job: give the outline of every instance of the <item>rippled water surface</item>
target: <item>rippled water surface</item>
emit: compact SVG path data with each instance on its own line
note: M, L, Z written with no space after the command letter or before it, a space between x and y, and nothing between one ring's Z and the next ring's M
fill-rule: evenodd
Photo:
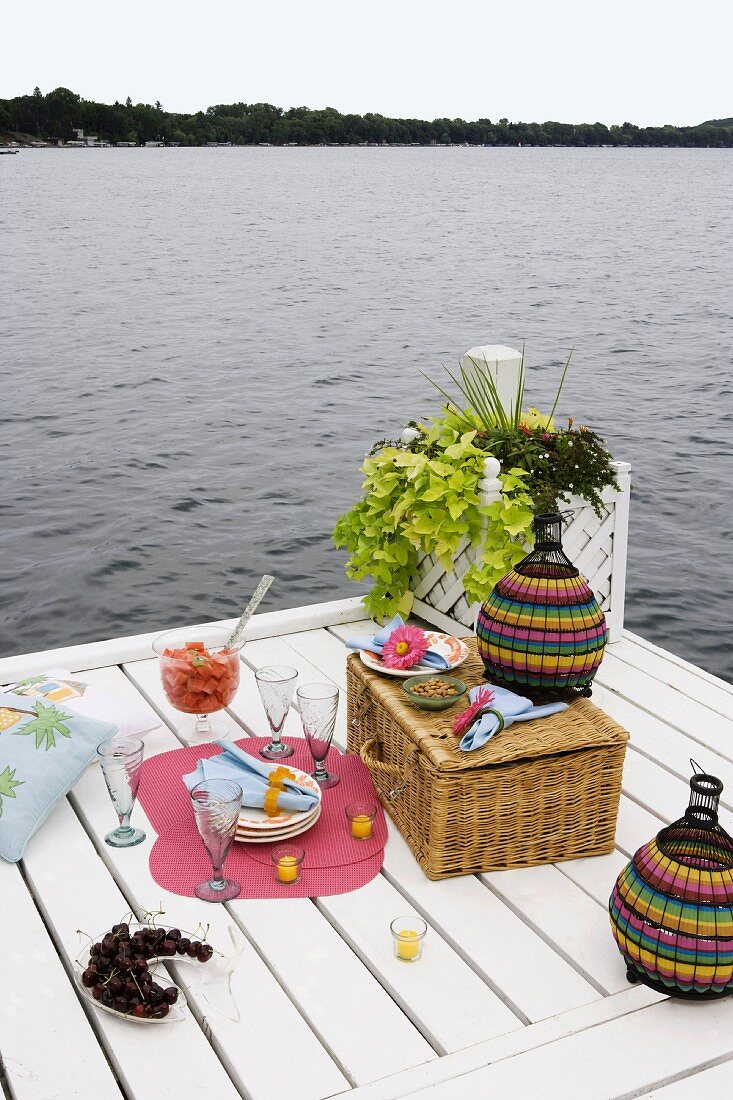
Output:
M721 150L421 149L274 149L25 151L0 161L1 315L0 651L3 655L234 614L265 570L279 578L265 607L284 607L356 593L329 538L334 521L359 493L359 463L374 439L397 434L406 418L429 414L436 404L418 370L435 370L477 343L527 344L531 403L546 402L570 345L577 349L560 410L600 429L615 455L634 466L626 625L715 673L733 678L731 631L733 460L732 305L730 283L733 152Z

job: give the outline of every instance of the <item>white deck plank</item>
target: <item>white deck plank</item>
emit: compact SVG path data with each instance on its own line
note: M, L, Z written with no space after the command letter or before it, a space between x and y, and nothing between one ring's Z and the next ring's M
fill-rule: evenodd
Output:
M733 1055L733 1003L728 999L701 1007L666 1001L512 1058L508 1058L464 1076L417 1092L415 1100L464 1100L468 1097L501 1096L531 1097L536 1100L620 1100L677 1075L681 1076L711 1061Z
M325 629L317 629L287 635L288 644L317 667L327 672L327 678L336 683L342 691L346 691L346 657L348 653L342 641Z
M719 713L674 687L616 658L609 652L602 662L597 677L598 683L633 703L689 736L693 740L710 747L728 759L733 759L733 709L727 714Z
M690 792L689 784L666 770L658 767L644 756L631 749L627 754L624 769L624 789L643 806L660 817L666 825L682 816L688 804ZM727 811L723 811L723 818L727 817Z
M668 823L663 818L640 805L631 798L622 793L620 800L615 842L616 847L628 857L634 854L640 846L656 834L663 825Z
M582 889L601 906L607 906L613 886L620 872L628 862L628 856L616 848L613 852L600 856L559 862L554 866Z
M498 898L472 875L432 882L425 875L393 823L388 818L389 842L385 854L384 874L408 900L492 986L509 1005L527 1021L534 1022L598 999L599 993Z
M352 1084L363 1084L436 1058L433 1049L364 966L339 934L325 919L309 899L293 899L286 902L275 900L248 901L231 906L233 915L257 948L267 957L269 966L339 1063Z
M702 679L733 696L733 684L684 659L678 655L658 646L634 632L624 629L622 639L631 645L658 659L668 665L675 665L693 674L698 678Z
M662 1086L644 1094L639 1100L702 1100L706 1097L716 1100L726 1100L733 1095L733 1058L667 1085Z
M422 958L417 965L407 965L394 957L389 927L391 920L410 911L403 898L382 876L378 876L363 888L354 892L319 899L317 904L390 994L441 1055L521 1027L523 1023L442 938L438 931L428 926Z
M120 892L67 801L62 799L40 831L29 842L23 862L25 873L46 922L53 930L59 947L70 966L84 944L77 931L80 927L91 936L109 928L129 910L127 900ZM110 1060L128 1095L138 1100L160 1100L160 1096L205 1094L210 1090L223 1100L235 1100L239 1095L223 1066L192 1015L187 1012L183 1021L163 1027L135 1025L94 1009L96 1025Z
M474 1070L546 1045L589 1028L594 1028L611 1020L637 1013L644 1008L661 1000L660 995L643 986L628 987L624 992L549 1018L499 1038L487 1041L435 1061L361 1088L348 1095L349 1100L401 1100L408 1096L419 1095L421 1090L444 1081L467 1076ZM466 1092L466 1100L483 1100L484 1093L475 1094ZM346 1100L347 1094L343 1094L338 1100ZM521 1100L524 1095L511 1093Z
M607 911L553 865L482 874L480 878L570 962L577 967L580 973L603 993L616 993L626 988L625 970L609 930Z
M660 655L651 652L640 645L636 645L626 638L622 638L609 649L609 653L617 660L652 677L661 683L669 686L695 700L721 715L729 717L733 714L733 689L722 681L718 683L711 682L697 671L671 662Z
M17 867L0 861L0 935L3 945L0 955L0 1055L13 1100L70 1100L94 1095L95 1100L120 1100L119 1088L88 1019Z
M252 670L268 665L287 665L295 668L298 672L298 684L301 685L318 681L323 679L324 673L308 660L306 656L289 644L287 637L274 637L248 642L242 651L242 658Z
M231 990L237 1006L232 1005L231 1017L239 1013L241 1022L218 1013L206 1000L204 992L191 995L191 1005L200 1018L205 1018L216 1048L232 1076L252 1100L278 1100L290 1082L288 1067L279 1056L282 1044L268 1022L277 1018L287 1030L292 1056L310 1065L310 1074L302 1089L313 1100L329 1095L335 1088L344 1087L347 1081L253 948L247 947L237 964ZM193 932L200 922L211 925L209 935L214 945L227 952L230 944L228 928L237 924L226 908L166 892L151 878L148 863L155 832L139 804L134 808L133 821L147 832L146 841L130 850L117 850L103 844L104 835L114 823L111 804L98 769L91 767L78 783L72 795L87 829L94 838L105 860L136 910L164 908L165 920ZM162 728L146 736L146 755L179 747L171 732ZM184 963L177 970L177 978L184 987L195 980L198 989L205 980L205 969L199 975ZM242 1031L258 1041L242 1043ZM108 691L114 688L109 669L106 678ZM126 678L117 670L121 682Z
M358 1084L373 1078L364 1074L385 1075L435 1056L432 1049L351 950L345 946L324 916L307 899L288 901L234 902L228 907L232 918L241 926L282 987L350 1081ZM125 666L125 672L144 687L148 698L156 709L166 709L172 724L180 723L180 716L165 702L155 660ZM365 1051L363 1039L348 1015L333 1012L330 1006L337 1003L345 988L368 1009L374 1050ZM251 723L255 707L260 724L264 718L252 671L243 664L239 691L231 708L238 707ZM148 736L148 752L177 747L171 732L162 729ZM140 880L149 882L158 896L162 891L152 883L147 866L148 841L137 847ZM219 908L173 895L170 904L185 910L191 906L208 914ZM89 824L99 836L104 829L102 818ZM265 1062L277 1057L277 1045L270 1044ZM247 737L247 730L234 724L234 737ZM267 913L266 919L256 920L259 913ZM328 968L322 966L323 958L330 959ZM272 938L273 929L279 929L277 939ZM309 932L304 940L305 921ZM240 1044L243 1057L248 1050ZM148 824L150 837L155 833ZM295 714L291 720L300 724ZM302 949L307 939L308 951Z
M147 659L152 654L152 644L159 635L179 624L169 623L154 631L143 634L88 643L0 658L0 683L6 684L26 676L42 672L51 667L62 667L74 671L102 667ZM364 612L361 596L342 600L316 604L280 611L255 614L247 626L246 637L252 639L304 631L363 618ZM234 627L236 618L198 625L221 625Z
M651 760L655 765L671 771L687 783L692 775L691 758L695 759L705 770L719 777L725 786L720 803L733 811L733 763L712 749L699 743L655 716L640 708L628 700L598 685L594 690L594 702L613 718L630 731L632 746Z

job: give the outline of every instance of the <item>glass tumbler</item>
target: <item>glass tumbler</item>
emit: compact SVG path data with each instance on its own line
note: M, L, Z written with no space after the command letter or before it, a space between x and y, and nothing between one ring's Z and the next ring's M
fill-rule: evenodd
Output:
M130 826L130 817L137 795L144 752L144 744L140 739L111 737L97 747L97 757L100 763L108 791L119 819L119 827L105 835L105 842L112 847L125 847L137 845L145 839L145 832Z
M287 758L293 754L293 748L283 742L280 735L291 704L298 675L297 669L287 666L272 665L256 669L255 676L258 689L271 731L271 741L261 749L259 754L265 759L276 760Z
M338 688L331 684L309 684L298 688L296 694L305 737L315 765L313 777L323 789L339 784L340 777L328 771L324 765L331 743L335 726L339 700Z
M211 860L213 873L211 879L195 886L195 895L203 900L214 902L230 900L237 897L241 891L240 884L223 878L223 866L235 835L240 811L242 806L242 788L232 781L221 779L210 779L197 784L190 792L196 823L203 842Z

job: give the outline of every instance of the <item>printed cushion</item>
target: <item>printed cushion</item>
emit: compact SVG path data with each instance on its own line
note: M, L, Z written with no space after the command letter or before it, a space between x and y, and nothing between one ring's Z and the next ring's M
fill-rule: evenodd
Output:
M120 737L140 737L160 725L160 720L153 712L149 712L116 698L97 686L80 680L67 670L60 668L53 668L39 675L29 677L15 684L10 690L26 696L44 698L48 703L63 704L64 708L82 716L117 724Z
M36 700L5 693L0 695L0 858L13 863L22 858L27 842L48 816L58 800L70 790L95 756L97 745L117 732L117 725L80 716L65 707L40 698ZM31 713L13 706L14 701L21 708L31 708Z

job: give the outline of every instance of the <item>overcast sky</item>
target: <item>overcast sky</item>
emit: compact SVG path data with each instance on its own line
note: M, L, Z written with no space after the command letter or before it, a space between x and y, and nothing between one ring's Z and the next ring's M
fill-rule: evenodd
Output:
M269 0L198 0L126 0L104 5L97 0L37 0L5 7L2 23L4 43L0 57L0 98L30 93L36 84L45 92L63 84L88 99L110 102L131 96L134 102L161 100L166 110L190 112L218 103L267 101L282 106L334 107L344 112L374 112L401 117L507 118L514 120L691 125L710 118L733 116L733 82L730 57L733 31L732 0L612 0L503 0Z

